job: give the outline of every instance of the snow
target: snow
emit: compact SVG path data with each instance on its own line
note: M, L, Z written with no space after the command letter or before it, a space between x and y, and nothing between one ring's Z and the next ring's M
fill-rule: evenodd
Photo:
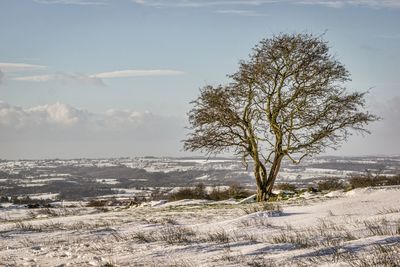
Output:
M52 177L54 178L38 179L34 179L28 180L32 183L44 183L52 181L61 181L65 180L65 178L57 177Z
M27 195L32 199L43 199L41 200L50 199L56 199L58 197L59 193L46 193L42 194L33 194Z
M103 184L114 185L120 183L117 179L116 179L110 178L112 179L96 179L96 182Z
M103 266L107 264L117 266L310 266L350 266L350 259L355 264L362 259L373 259L378 251L375 246L380 245L400 252L400 232L395 228L400 226L400 186L385 187L356 189L348 192L334 191L325 195L306 193L301 198L269 204L282 208L269 210L257 203L243 203L233 200L217 202L206 200L154 201L135 207L103 207L108 210L97 208L91 208L78 205L74 208L63 207L51 209L27 209L20 206L1 204L0 213L0 262L16 266ZM382 230L379 234L372 234L373 229ZM390 256L399 257L398 253Z
M252 195L244 199L239 202L241 204L254 203L256 198L256 195Z
M47 184L41 183L27 183L25 184L20 184L21 187L35 187L44 186Z
M339 190L335 191L332 191L324 195L327 197L339 197L344 195L345 193L344 194L343 190Z
M195 178L195 180L207 180L211 177L208 175L205 175Z

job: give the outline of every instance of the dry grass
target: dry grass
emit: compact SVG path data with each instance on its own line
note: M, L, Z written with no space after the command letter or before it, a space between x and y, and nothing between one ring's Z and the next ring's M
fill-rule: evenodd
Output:
M274 227L269 221L268 218L264 217L254 217L242 221L240 222L240 226L245 227L265 227L269 228Z
M178 226L172 227L174 226L169 226L164 228L163 228L159 231L158 235L158 239L162 241L164 241L168 244L175 244L190 243L196 236L196 234L192 229L184 227Z
M400 235L400 221L395 222L397 223L392 223L385 219L381 219L381 220L368 221L364 221L364 224L370 235L374 236L391 235Z
M372 250L368 251L368 253L363 253L358 255L354 255L348 254L346 260L350 266L355 267L366 267L373 266L392 267L396 267L400 266L400 245L398 242L396 245L390 246L375 245Z
M223 229L219 229L219 230L213 232L209 232L208 235L208 240L212 242L221 243L225 244L230 242L230 238L227 232Z
M267 202L265 202L261 203L249 204L243 207L242 209L245 213L246 214L250 214L258 212L267 212L267 215L272 216L278 216L282 215L283 210L281 206L278 204L271 203Z
M136 241L140 243L146 243L155 242L156 240L151 231L149 234L148 232L137 232L133 234L132 238Z
M400 213L400 208L384 208L378 211L379 216L380 215L390 214L395 213Z

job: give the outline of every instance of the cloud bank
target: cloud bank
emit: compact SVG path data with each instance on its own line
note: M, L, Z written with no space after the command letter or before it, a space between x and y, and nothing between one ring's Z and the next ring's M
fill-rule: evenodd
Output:
M11 105L6 102L0 101L0 148L0 158L40 158L63 157L99 157L122 156L151 155L178 155L181 148L180 140L184 138L184 127L185 119L126 109L110 109L102 113L95 113L59 102L51 104L25 108Z
M42 70L46 68L46 67L41 65L37 65L22 63L8 63L0 62L0 69L5 72L14 72L23 71Z
M84 5L88 6L99 5L106 5L107 3L107 1L101 0L33 0L37 3L42 4L54 4L73 5Z
M186 131L184 127L186 123L186 117L175 117L128 109L110 109L102 113L96 113L59 102L51 104L28 107L15 106L0 100L0 158L46 158L109 157L153 155L158 156L183 156L181 140L185 138ZM384 119L370 125L371 135L362 136L354 135L336 151L328 151L328 154L344 155L389 154L398 154L400 150L400 144L398 140L398 134L400 130L400 97L396 97L387 102L375 105L375 113Z
M259 13L252 10L234 9L224 9L222 10L218 10L214 12L216 13L230 15L234 15L251 17L255 17L266 16L266 14Z
M80 84L98 86L104 86L104 84L102 80L98 78L89 76L87 75L76 73L58 73L54 74L35 75L29 76L24 76L13 78L13 80L18 81L40 82L56 81L71 82L75 82Z
M23 76L13 78L12 80L18 81L33 82L46 82L51 81L74 82L86 85L101 86L105 85L102 79L115 78L141 77L160 76L172 76L181 75L185 73L177 70L161 69L150 70L130 69L127 70L121 70L106 72L97 73L90 75L79 73L66 73L62 72L58 73L37 75Z
M362 6L374 8L400 8L400 1L396 0L279 0L250 0L246 1L240 0L216 0L218 1L206 0L201 1L199 0L133 0L134 3L141 5L157 7L199 7L222 6L256 6L268 4L279 3L283 3L301 5L321 5L329 7L337 8L341 8L347 6Z
M11 74L20 72L31 71L36 71L46 69L46 67L41 65L37 65L22 63L16 63L0 62L0 86L6 78L6 73L11 73Z
M0 86L2 83L4 78L4 74L0 68Z
M11 130L21 131L19 130L27 131L34 130L34 128L39 128L53 126L70 127L78 124L79 122L86 121L88 114L86 111L77 109L67 105L59 103L57 103L50 105L43 105L25 109L17 106L12 106L5 102L1 101L0 104L0 127L4 130L13 131Z
M123 70L107 72L98 73L96 74L90 75L90 77L99 78L114 78L133 77L156 76L169 76L180 75L184 74L184 72L175 70L165 70L159 69L161 70Z

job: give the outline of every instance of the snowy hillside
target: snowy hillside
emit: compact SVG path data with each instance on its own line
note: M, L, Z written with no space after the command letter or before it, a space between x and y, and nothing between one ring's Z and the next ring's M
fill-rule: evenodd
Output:
M356 189L348 192L335 191L326 195L306 193L295 199L264 205L254 203L242 204L234 201L214 202L203 200L183 200L175 202L151 202L141 206L101 207L88 207L81 202L61 202L59 208L49 208L29 209L4 203L0 211L0 265L5 266L220 266L399 266L400 259L400 186Z

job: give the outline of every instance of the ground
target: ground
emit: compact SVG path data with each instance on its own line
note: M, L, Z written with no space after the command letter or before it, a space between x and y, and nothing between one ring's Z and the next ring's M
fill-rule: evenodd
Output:
M338 191L323 195L306 193L298 198L266 205L253 203L247 204L234 201L214 202L198 200L186 200L166 203L162 201L149 203L141 206L106 207L86 207L81 203L63 203L63 207L31 209L4 205L0 210L0 266L7 266L272 266L400 266L400 186L356 189L348 192Z

